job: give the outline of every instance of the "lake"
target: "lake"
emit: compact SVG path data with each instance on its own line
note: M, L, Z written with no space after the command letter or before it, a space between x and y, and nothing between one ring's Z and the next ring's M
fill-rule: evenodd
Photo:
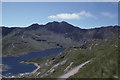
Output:
M25 55L22 55L18 57L11 56L5 57L2 58L2 64L8 65L7 66L7 67L4 71L3 69L2 75L9 76L13 76L14 74L14 76L19 74L22 73L31 72L37 68L37 67L32 64L27 64L19 63L22 61L31 59L36 58L48 56L58 54L66 49L62 48L53 48L55 49L50 49L38 52L31 52Z

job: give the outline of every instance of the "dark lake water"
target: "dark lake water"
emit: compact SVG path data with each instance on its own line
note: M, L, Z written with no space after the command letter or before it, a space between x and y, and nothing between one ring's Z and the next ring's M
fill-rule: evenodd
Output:
M1 73L3 74L1 75L5 75L9 76L14 75L19 75L17 74L22 73L31 72L36 69L36 68L37 67L32 64L27 64L19 63L22 61L31 59L36 58L48 56L58 54L66 49L60 48L53 48L55 49L50 49L38 52L31 52L25 55L22 55L18 57L8 56L10 57L3 57L2 60L2 64L3 64L7 65L7 69Z

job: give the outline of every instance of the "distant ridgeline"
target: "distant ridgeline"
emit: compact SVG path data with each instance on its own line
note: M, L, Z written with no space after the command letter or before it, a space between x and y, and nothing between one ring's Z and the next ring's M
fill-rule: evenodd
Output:
M113 36L117 34L118 34L118 30L120 29L120 26L109 26L97 28L87 29L82 29L78 27L76 27L66 22L54 22L56 21L45 24L46 25L33 24L27 27L23 28L15 27L11 28L5 27L1 27L0 29L2 29L2 47L3 55L7 55L24 54L33 51L38 51L53 48L65 48L73 46L77 46L78 47L82 45L85 42L89 40L100 39L105 39Z

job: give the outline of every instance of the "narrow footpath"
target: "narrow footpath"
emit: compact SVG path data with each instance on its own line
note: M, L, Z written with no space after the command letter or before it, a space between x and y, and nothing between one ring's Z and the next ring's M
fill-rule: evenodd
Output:
M77 73L79 70L81 68L88 63L92 61L90 60L88 61L87 61L72 69L72 70L61 76L60 76L58 80L60 79L61 80L61 78L64 78L62 80L65 80L65 78L68 78L73 75Z

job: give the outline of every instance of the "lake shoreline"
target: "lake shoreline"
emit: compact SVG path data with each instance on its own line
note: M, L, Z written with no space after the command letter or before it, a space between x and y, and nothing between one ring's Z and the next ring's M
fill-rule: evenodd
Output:
M23 64L34 64L29 66L31 67L29 67L27 69L30 71L26 72L18 73L20 72L18 69L18 72L12 75L8 75L4 76L4 75L2 76L9 78L16 78L29 77L37 74L38 75L41 73L37 71L40 69L40 64L39 64L35 62L29 62L25 61L33 58L41 57L44 57L52 55L58 54L66 49L64 48L53 48L51 49L44 50L42 51L44 52L40 51L41 52L35 51L39 53L35 53L31 52L28 54L18 57L9 56L7 59L7 57L3 57L4 59L5 60L9 62L9 60L12 61L10 60L15 60L13 61L17 64L16 65L24 66L26 69L26 67L25 66L27 66ZM13 70L17 69L17 67L11 69L13 69ZM24 68L20 69L23 71L24 71ZM8 72L11 73L13 72L9 72L9 71L5 73L4 74L8 73ZM38 56L33 56L36 54ZM31 58L28 58L29 57Z
M38 64L38 63L33 62L29 62L21 61L20 63L28 64L32 64L37 67L36 69L31 72L32 73L38 72L36 71L41 68L40 67Z
M14 57L18 57L29 54L30 53L35 52L39 52L51 49L56 49L55 46L54 48L50 48L42 50L39 50L26 52L16 54L6 55L1 56L4 57L12 57L10 56ZM63 49L65 49L64 46ZM58 49L59 49L59 48L58 47Z
M38 63L32 62L26 62L22 61L19 63L24 64L32 64L38 68L35 69L31 72L29 72L21 73L15 76L3 76L2 74L3 78L21 78L25 76L35 74L36 73L39 68L40 70L40 65L39 67Z

